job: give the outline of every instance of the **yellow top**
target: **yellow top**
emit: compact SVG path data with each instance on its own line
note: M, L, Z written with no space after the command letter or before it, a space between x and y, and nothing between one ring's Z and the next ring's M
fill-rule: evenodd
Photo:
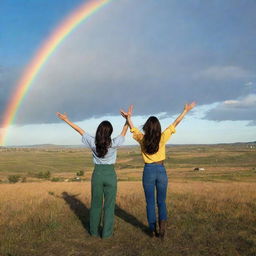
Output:
M159 149L155 154L151 154L151 155L144 152L143 147L143 140L144 134L142 133L136 128L135 127L131 129L131 131L133 134L133 138L140 143L142 156L145 163L151 163L160 161L165 160L165 145L171 136L172 134L176 132L175 127L172 125L171 125L168 127L162 132L160 141L159 145Z

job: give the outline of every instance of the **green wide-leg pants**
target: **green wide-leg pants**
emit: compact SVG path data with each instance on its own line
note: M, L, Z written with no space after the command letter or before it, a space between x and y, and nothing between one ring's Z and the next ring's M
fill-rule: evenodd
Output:
M106 238L111 236L113 232L114 218L115 204L116 200L117 182L116 174L115 172L114 165L100 164L101 165L96 165L92 176L91 183L91 198L90 221L90 232L92 236L99 236L99 229L101 221L102 211L103 207L103 227L102 238ZM102 203L104 199L104 204Z

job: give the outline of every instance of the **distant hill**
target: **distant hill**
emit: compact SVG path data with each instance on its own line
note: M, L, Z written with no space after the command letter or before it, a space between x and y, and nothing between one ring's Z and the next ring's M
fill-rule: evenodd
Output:
M256 144L256 141L252 141L254 142L243 142L229 143L230 144Z
M0 148L44 148L51 149L64 148L84 148L84 145L66 145L48 144L37 144L33 145L28 145L10 146L0 146ZM197 146L218 145L247 145L256 144L256 141L251 141L253 142L244 142L226 143L207 144L167 144L167 146L187 146ZM135 145L124 145L121 147L134 147L138 146L137 144Z
M27 145L11 146L5 146L5 148L79 148L84 146L82 145L64 145L48 144L37 144L33 145Z

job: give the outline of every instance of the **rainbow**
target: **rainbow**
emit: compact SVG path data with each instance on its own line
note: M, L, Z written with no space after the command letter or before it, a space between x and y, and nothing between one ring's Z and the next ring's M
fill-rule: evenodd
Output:
M56 49L67 36L78 26L85 20L91 16L101 8L113 0L92 0L83 4L76 10L69 15L53 32L35 55L32 60L28 65L25 70L21 78L18 82L15 90L10 99L6 109L3 117L3 121L0 127L2 127L2 132L0 135L0 145L5 145L5 141L8 134L8 128L14 120L18 110L25 96L28 92L33 82L40 71L42 67L47 61Z

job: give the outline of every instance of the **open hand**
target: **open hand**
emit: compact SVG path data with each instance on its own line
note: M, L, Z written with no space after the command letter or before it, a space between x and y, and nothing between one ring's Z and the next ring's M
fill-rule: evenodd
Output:
M127 119L128 118L132 116L133 109L133 105L130 105L127 112L122 109L121 108L120 113L123 117Z
M68 119L68 117L66 113L62 114L58 112L55 114L59 117L58 118L64 121L67 121Z
M188 112L196 106L196 102L192 102L192 103L185 104L184 109L187 113Z

